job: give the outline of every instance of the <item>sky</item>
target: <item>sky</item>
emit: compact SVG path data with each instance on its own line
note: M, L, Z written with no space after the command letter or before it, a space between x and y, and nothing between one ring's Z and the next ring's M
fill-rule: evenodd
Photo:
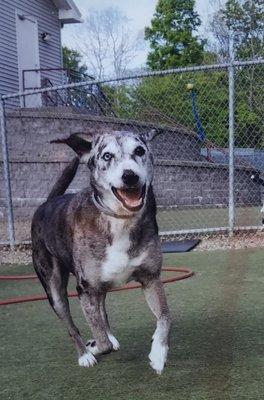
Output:
M89 9L93 8L98 10L110 7L117 7L130 19L130 29L136 32L142 31L145 27L149 25L150 21L153 16L157 2L157 0L141 0L137 2L134 0L95 0L74 0L81 13L83 18L88 15ZM196 0L196 9L200 16L203 22L203 24L200 29L199 34L206 37L207 31L206 27L208 22L208 16L211 12L211 8L210 4L213 0ZM76 40L76 32L79 24L71 24L69 25L65 25L62 31L62 38L63 44L71 48L78 48L78 40ZM137 52L137 56L133 61L131 68L139 68L145 64L148 47Z

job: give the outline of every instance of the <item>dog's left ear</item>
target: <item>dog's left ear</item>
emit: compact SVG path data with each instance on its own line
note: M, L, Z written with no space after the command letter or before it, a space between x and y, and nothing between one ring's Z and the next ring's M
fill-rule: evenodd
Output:
M151 141L160 133L157 129L152 129L152 130L143 135L143 137L146 139L144 140Z
M72 134L68 137L63 139L59 139L53 140L49 143L62 143L67 145L73 149L77 154L80 158L85 155L86 155L91 151L92 147L93 138L90 134L82 133L75 133L73 134Z

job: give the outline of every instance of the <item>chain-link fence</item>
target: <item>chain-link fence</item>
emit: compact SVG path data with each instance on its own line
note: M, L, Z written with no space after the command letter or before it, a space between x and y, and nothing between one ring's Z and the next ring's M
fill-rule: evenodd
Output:
M154 187L158 208L158 222L161 237L189 237L257 230L262 230L261 208L263 199L263 187L260 183L264 173L264 93L263 89L264 73L264 61L259 60L154 72L112 80L83 82L67 85L27 91L2 97L0 112L2 143L0 213L0 243L22 243L30 240L30 221L37 206L44 201L56 179L72 156L71 150L49 143L53 139L63 137L75 132L82 132L90 128L95 130L104 128L131 130L143 133L154 128L160 132L153 142L155 165ZM69 190L76 191L87 185L88 171L86 165L81 165L77 175Z

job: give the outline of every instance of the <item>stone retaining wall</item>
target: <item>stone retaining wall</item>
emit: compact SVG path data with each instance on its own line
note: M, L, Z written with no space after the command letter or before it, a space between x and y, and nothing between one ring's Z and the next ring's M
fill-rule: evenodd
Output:
M154 186L158 204L165 206L176 205L180 207L199 207L228 206L228 167L224 165L205 162L200 153L200 143L192 133L183 128L159 127L150 124L131 121L97 117L84 114L78 114L64 109L60 110L45 110L20 110L7 115L7 126L13 198L16 217L26 217L31 216L34 208L45 199L51 188L65 166L73 155L73 151L62 145L49 144L51 139L64 137L73 132L79 132L92 127L96 128L105 126L116 129L133 130L145 132L155 127L159 129L161 133L153 142L153 150L156 162ZM236 204L242 206L261 205L260 187L250 180L253 169L245 167L237 167L235 173L235 196ZM89 181L89 171L85 165L81 165L75 179L70 188L72 190L81 190ZM4 183L2 177L2 162L0 162L0 210L4 211Z

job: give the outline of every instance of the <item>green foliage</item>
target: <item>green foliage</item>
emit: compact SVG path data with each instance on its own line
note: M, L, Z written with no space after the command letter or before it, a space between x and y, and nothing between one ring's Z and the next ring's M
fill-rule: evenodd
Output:
M223 70L176 74L143 78L133 84L125 82L117 87L104 86L103 91L107 96L116 116L120 118L125 118L164 125L187 128L195 134L197 129L192 110L191 92L187 88L187 83L192 83L197 96L197 107L200 119L206 134L206 139L212 142L213 146L228 147L229 137L229 116L228 73L224 68ZM235 146L240 147L250 147L263 148L263 138L263 94L260 81L262 71L260 67L238 69L236 76L235 114L236 132ZM252 79L251 74L254 73L256 83L252 92L250 83Z
M263 66L259 65L240 69L237 71L236 76L236 128L238 145L242 147L247 147L264 148L264 122L263 118L264 110L263 85Z
M201 21L198 15L194 10L195 0L159 0L156 9L154 17L151 21L151 25L145 29L145 39L150 42L151 51L148 55L147 64L153 70L165 69L201 63L203 60L203 52L204 42L200 41L193 33L201 25Z
M195 135L196 127L192 111L191 92L187 90L187 83L193 83L197 96L197 104L199 112L206 134L207 139L212 140L216 145L226 146L228 142L228 85L227 74L223 71L218 72L174 74L160 77L147 77L142 79L134 85L130 85L124 84L115 88L107 86L103 87L104 92L107 96L112 106L117 117L165 125L175 126L180 125L185 128L189 128Z
M264 53L263 37L264 35L264 4L263 0L228 0L223 8L218 11L221 18L228 28L232 29L234 33L236 56L240 59L263 57Z
M63 60L63 67L68 70L69 76L72 82L77 82L83 80L88 77L87 71L87 67L85 64L81 64L82 60L82 56L81 55L77 50L71 49L66 46L62 46Z
M240 60L264 58L264 44L263 40L264 24L264 4L263 0L227 0L227 2L215 13L212 26L215 36L219 43L219 54L224 60L228 60L228 30L232 30L234 35L234 48L236 59ZM263 67L259 66L253 66L241 69L237 68L236 75L236 145L243 147L263 147L264 143L263 134L263 115L264 111L263 96Z

